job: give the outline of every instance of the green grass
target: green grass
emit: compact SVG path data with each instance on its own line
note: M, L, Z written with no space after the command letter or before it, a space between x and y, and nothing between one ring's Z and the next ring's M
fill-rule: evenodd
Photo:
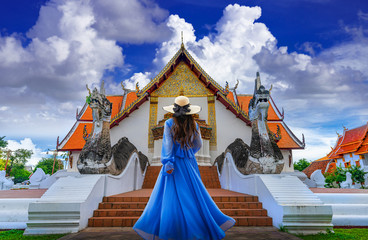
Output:
M354 228L348 229L338 228L334 228L334 233L321 234L311 235L296 235L300 238L306 240L336 240L334 239L341 240L364 240L368 239L368 229L366 228Z
M61 238L61 237L67 235L65 234L59 234L47 235L43 235L23 236L24 230L11 230L7 231L0 231L0 240L19 240L17 239L24 240L55 240Z

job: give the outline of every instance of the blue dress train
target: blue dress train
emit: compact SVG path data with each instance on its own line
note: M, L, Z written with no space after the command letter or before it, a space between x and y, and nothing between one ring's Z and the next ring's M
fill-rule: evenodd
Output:
M163 164L150 198L143 213L133 228L140 236L147 240L153 240L160 239L164 240L179 239L187 240L202 239L221 239L225 237L225 232L235 224L235 220L221 212L210 196L202 182L196 160L194 154L201 148L202 144L200 133L193 141L194 148L181 148L180 143L173 143L171 128L173 124L173 119L169 119L165 123L161 156L161 161ZM172 174L165 173L172 168L173 170Z

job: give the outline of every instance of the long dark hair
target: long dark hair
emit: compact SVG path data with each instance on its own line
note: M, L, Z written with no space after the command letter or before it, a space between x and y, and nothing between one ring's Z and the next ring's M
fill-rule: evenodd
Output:
M181 148L184 148L184 146L191 147L193 147L193 142L192 142L194 138L198 133L195 121L192 115L181 115L183 116L175 117L173 115L174 123L174 124L172 128L173 140L178 142L181 146Z

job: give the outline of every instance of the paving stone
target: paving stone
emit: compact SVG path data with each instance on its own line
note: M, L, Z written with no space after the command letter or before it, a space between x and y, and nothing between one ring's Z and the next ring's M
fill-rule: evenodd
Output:
M227 231L224 240L284 240L300 240L300 238L287 233L278 231L278 229L271 227L233 227ZM84 239L89 240L102 240L100 239L109 240L117 239L124 240L138 240L142 238L137 235L132 228L126 227L99 228L98 228L87 228L78 233L70 234L58 239L61 240L80 240Z

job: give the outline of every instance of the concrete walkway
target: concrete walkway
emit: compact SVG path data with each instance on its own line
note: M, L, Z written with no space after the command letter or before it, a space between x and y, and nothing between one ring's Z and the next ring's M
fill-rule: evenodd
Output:
M271 227L234 227L226 232L225 240L276 240L301 240L299 238L287 233L278 231L278 229ZM103 228L87 228L78 233L70 234L58 239L61 240L71 240L69 239L78 240L111 240L115 239L124 240L142 240L130 227L119 227L107 228Z

